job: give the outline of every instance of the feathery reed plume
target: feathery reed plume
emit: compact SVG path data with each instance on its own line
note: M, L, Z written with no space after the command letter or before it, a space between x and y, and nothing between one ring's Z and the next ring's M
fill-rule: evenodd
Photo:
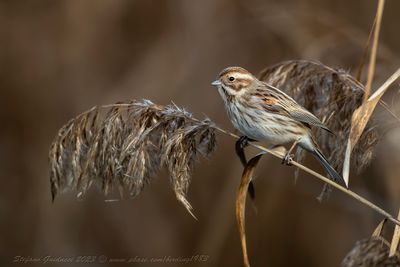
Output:
M400 254L397 249L394 251L393 255L390 255L390 244L386 239L382 237L382 233L387 221L386 219L383 219L376 228L370 238L368 238L358 241L357 242L349 253L346 255L341 264L341 266L345 267L366 266L400 266Z
M260 79L286 92L307 109L313 113L323 121L336 135L330 135L322 131L315 132L322 150L328 157L332 165L336 170L341 171L343 166L344 155L351 126L351 118L354 111L362 104L364 91L364 86L356 80L346 71L339 69L333 69L320 63L304 60L293 60L279 63L262 71L259 76ZM353 165L358 172L362 171L370 162L373 156L373 150L379 139L377 128L374 122L370 121L355 148L353 152Z
M190 204L186 199L186 194L189 186L193 165L198 154L205 156L209 155L216 147L215 131L209 118L202 121L193 119L191 114L173 104L166 106L157 105L148 100L142 100L99 107L95 107L71 120L60 129L52 145L49 153L51 190L53 199L61 191L72 189L78 190L78 197L84 194L94 181L98 184L106 195L114 185L118 185L121 195L124 190L128 191L131 197L138 195L144 187L162 166L166 166L170 175L170 181L177 198L194 218Z
M356 242L355 246L353 248L346 256L342 261L341 266L345 267L366 266L400 266L400 254L397 252L393 257L389 257L390 244L382 237L372 237L370 238L364 239Z

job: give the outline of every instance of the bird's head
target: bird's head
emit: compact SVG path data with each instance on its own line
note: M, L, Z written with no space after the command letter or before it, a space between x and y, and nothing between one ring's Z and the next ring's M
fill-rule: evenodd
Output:
M239 67L229 67L221 71L218 77L219 78L210 84L215 86L219 89L223 89L222 92L228 94L232 96L244 94L243 93L253 87L253 85L257 83L258 79L249 72L243 68ZM221 90L220 91L221 94Z

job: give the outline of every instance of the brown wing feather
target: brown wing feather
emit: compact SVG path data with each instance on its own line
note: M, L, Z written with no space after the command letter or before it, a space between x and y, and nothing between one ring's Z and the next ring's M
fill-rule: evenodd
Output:
M311 113L300 106L298 106L302 109L298 109L290 111L289 110L290 116L290 117L303 123L304 123L318 127L319 127L331 133L333 132L315 116Z
M276 88L265 83L263 83L263 86L259 86L256 91L257 91L256 96L259 97L261 96L262 104L266 111L286 116L303 123L310 127L310 125L318 127L323 129L331 133L333 132L314 115L300 105L292 98L277 88Z

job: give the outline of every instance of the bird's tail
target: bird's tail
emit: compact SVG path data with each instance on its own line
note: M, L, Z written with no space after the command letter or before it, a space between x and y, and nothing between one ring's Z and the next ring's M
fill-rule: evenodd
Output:
M312 153L317 160L322 164L326 171L329 175L334 181L343 185L346 187L347 187L345 182L342 176L339 174L337 172L330 164L327 159L316 146L312 152Z

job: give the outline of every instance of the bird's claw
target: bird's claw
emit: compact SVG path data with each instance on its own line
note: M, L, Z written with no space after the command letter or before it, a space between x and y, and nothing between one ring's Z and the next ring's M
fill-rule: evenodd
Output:
M290 153L286 154L284 158L282 160L282 164L284 164L289 166L293 165L290 163L294 160L293 159L294 154L288 154Z
M241 136L238 141L240 148L244 149L244 148L248 146L248 144L249 140L247 136Z

